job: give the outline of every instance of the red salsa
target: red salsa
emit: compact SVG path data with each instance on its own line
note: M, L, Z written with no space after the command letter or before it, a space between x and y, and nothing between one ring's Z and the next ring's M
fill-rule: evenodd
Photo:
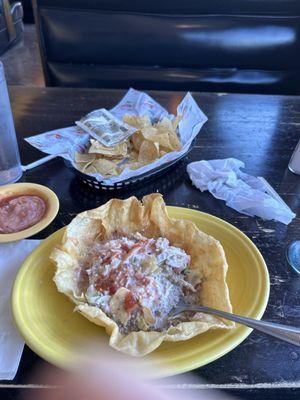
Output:
M0 234L5 234L18 232L26 229L34 225L40 221L43 217L46 211L46 202L41 198L35 195L21 195L19 196L12 196L8 197L0 198Z
M124 307L127 312L130 313L135 310L138 306L138 302L137 299L136 299L131 291L130 291L126 294L124 302Z

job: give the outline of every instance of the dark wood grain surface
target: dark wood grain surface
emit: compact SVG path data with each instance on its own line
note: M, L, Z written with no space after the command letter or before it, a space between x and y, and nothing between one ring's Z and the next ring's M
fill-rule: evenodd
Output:
M300 98L295 97L275 96L193 93L196 100L208 117L208 121L199 134L196 146L186 161L233 157L240 158L246 165L245 172L266 178L297 215L289 226L240 214L229 208L221 201L214 198L208 193L202 193L192 186L186 173L184 162L169 174L133 192L119 192L118 197L125 198L132 194L140 197L153 191L160 191L168 204L201 210L222 218L242 230L258 247L265 259L270 273L271 287L270 297L264 318L279 323L299 325L300 311L300 278L288 265L285 258L286 249L291 240L300 239L300 177L288 171L288 162L300 136ZM195 371L194 374L206 380L209 387L225 389L239 398L296 399L300 394L300 350L296 347L259 333L252 333L241 345L220 359ZM9 87L22 161L24 165L44 156L24 141L24 137L73 124L76 119L91 110L102 107L110 108L120 100L125 92L114 90L58 89ZM71 220L77 212L102 204L115 195L100 192L95 196L83 190L61 159L57 159L24 174L22 180L46 185L57 193L61 205L59 213L54 222L36 237L44 238ZM39 385L47 384L32 375L34 368L47 364L25 346L18 374L13 382L3 382L2 393L11 398L21 395L19 385L25 385L29 392L28 384ZM149 92L153 97L170 111L174 112L184 93L176 92ZM198 386L185 390L199 390L199 396L207 388L201 381ZM180 380L184 384L186 375L181 375ZM184 390L181 386L171 390ZM4 384L8 385L10 389L5 389Z

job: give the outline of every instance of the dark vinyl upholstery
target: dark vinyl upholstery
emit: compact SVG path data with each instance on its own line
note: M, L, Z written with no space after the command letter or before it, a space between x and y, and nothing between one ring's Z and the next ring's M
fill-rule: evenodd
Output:
M296 94L300 94L300 0L294 0L130 0L33 0L47 86L60 86L116 88L132 87L143 89L188 90Z
M24 23L33 23L34 21L33 13L32 4L31 0L21 0L21 1L23 8L24 13L24 17L23 19Z

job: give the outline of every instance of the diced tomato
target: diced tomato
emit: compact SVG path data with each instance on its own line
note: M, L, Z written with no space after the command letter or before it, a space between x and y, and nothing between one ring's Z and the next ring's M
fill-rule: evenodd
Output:
M102 259L102 264L107 264L111 263L112 256L110 252Z
M102 264L110 264L114 258L120 258L122 253L121 251L117 249L117 250L112 249L112 250L105 251L107 252L101 257L103 257L101 261Z
M123 243L121 247L123 251L124 249L125 252L129 252L131 248L131 247L128 246L128 244Z
M148 243L148 239L142 239L140 240L132 246L134 247L132 248L139 248L144 246Z
M149 284L150 281L149 278L145 277L144 275L140 273L136 273L135 276L136 279L138 284L143 285L145 286Z
M109 291L109 295L111 295L115 294L117 290L117 286L113 283L111 283L108 290Z
M124 302L124 306L125 310L129 313L131 313L136 309L138 305L138 301L137 300L134 296L132 292L128 292L125 297Z
M116 292L118 288L114 281L115 281L115 274L110 274L106 277L105 277L102 275L99 276L95 284L95 288L99 291L102 292L108 291L109 294L112 295Z

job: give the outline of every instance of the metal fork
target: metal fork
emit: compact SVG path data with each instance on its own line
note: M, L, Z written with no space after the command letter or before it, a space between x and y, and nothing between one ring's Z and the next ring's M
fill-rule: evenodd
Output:
M199 306L187 304L181 299L180 302L174 307L169 316L175 316L185 311L195 311L218 316L241 324L251 328L257 330L275 337L282 340L300 347L300 328L289 326L284 325L271 322L263 321L241 316L208 307L203 306Z

